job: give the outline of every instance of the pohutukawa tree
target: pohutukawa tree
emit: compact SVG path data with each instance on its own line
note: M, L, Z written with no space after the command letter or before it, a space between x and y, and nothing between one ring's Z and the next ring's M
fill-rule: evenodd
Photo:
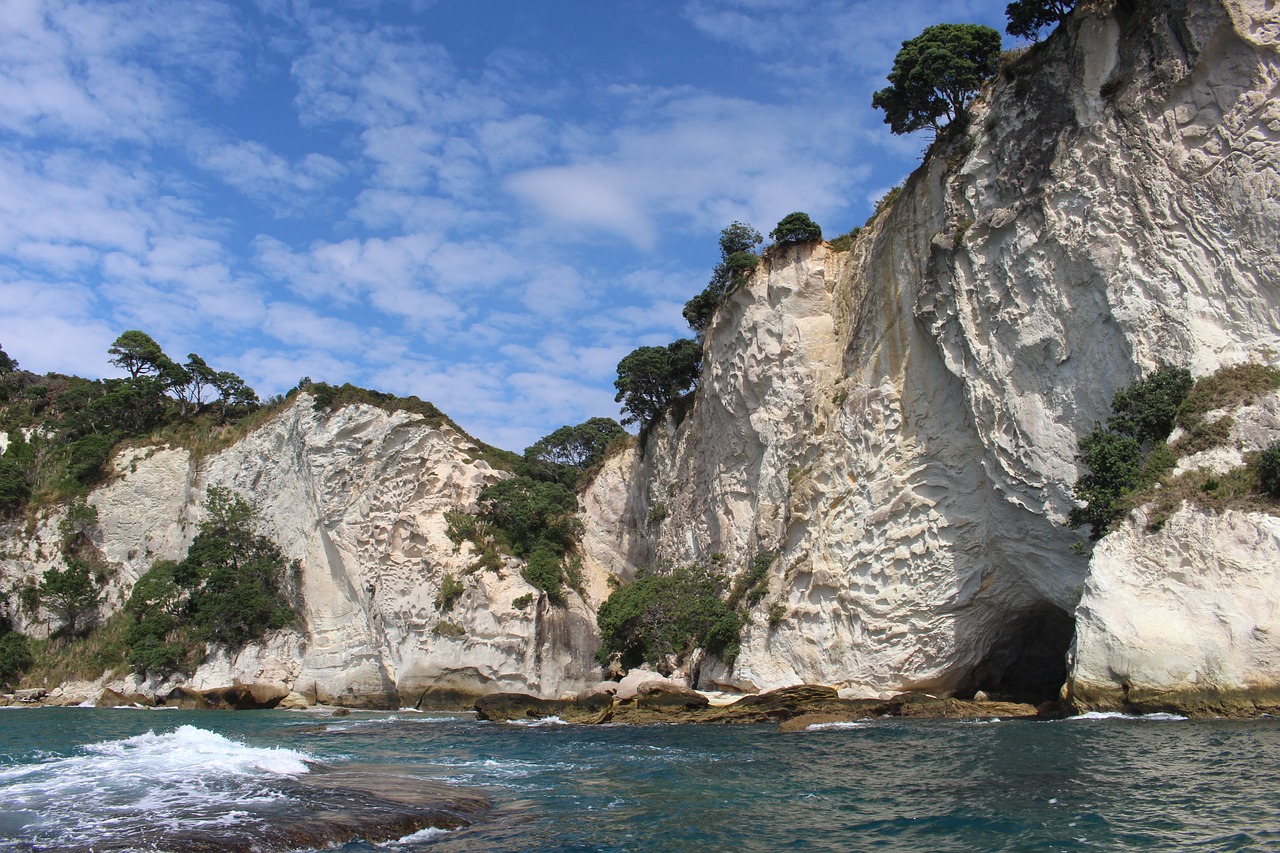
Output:
M924 129L932 129L937 133L961 116L982 85L997 69L1001 52L1001 35L989 27L972 24L941 24L926 28L919 37L903 42L888 78L891 85L875 93L872 106L885 111L885 122L894 134L905 134Z
M1006 12L1008 23L1006 31L1009 35L1038 41L1040 31L1047 26L1055 26L1063 21L1069 16L1075 5L1074 0L1018 0L1007 5Z

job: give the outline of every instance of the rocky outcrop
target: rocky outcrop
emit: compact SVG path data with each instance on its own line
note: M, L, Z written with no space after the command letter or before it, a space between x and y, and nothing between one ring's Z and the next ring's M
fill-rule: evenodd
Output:
M780 723L783 731L799 731L815 725L890 717L971 719L988 718L1051 718L1061 711L1055 704L1039 708L1032 705L1002 702L966 702L916 693L897 695L884 700L840 699L835 689L820 685L800 685L741 698L727 705L712 705L704 695L659 682L652 682L642 687L639 696L632 700L612 699L598 692L572 699L550 700L519 694L493 694L476 701L475 710L480 719L496 722L526 722L553 719L562 723L591 724L717 723L721 724Z
M1166 3L1084 3L1054 37L1011 64L975 106L967 129L944 140L846 254L814 244L770 253L751 282L732 295L708 331L702 383L692 407L657 424L632 454L610 461L584 500L590 511L587 544L599 568L625 578L647 562L706 560L719 553L739 572L761 551L779 555L734 664L704 664L700 684L755 689L818 681L864 696L916 689L938 692L1048 695L1064 680L1077 603L1093 570L1072 548L1081 536L1067 527L1078 437L1107 415L1112 394L1161 362L1184 363L1201 375L1225 364L1280 353L1280 188L1278 10L1263 0L1172 0Z

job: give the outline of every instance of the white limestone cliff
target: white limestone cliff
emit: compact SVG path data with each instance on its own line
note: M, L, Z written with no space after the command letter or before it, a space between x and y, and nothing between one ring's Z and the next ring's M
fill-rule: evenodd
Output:
M1057 36L1010 67L975 106L967 131L939 144L888 209L841 255L817 244L770 254L750 284L734 293L708 332L702 384L691 408L656 425L635 453L613 461L586 497L590 518L587 545L600 569L625 577L647 562L700 560L721 552L740 571L758 551L779 554L735 664L703 667L702 684L761 689L802 682L837 684L858 695L906 690L1050 689L1066 675L1063 659L1090 562L1071 550L1081 535L1066 528L1078 437L1106 417L1112 394L1161 362L1188 364L1198 375L1243 359L1280 357L1280 98L1280 9L1265 0L1173 0L1167 3L1084 3Z
M278 415L225 450L197 460L184 448L151 448L123 453L114 461L117 474L88 498L99 514L93 538L104 558L118 569L106 609L113 610L156 559L181 559L196 530L208 485L228 486L258 507L264 532L302 566L297 579L302 625L232 654L220 649L192 676L188 686L201 689L239 683L274 682L329 703L389 706L455 700L503 689L557 695L598 681L594 613L571 591L565 608L554 607L522 578L514 560L499 573L470 570L476 558L468 543L458 549L446 534L445 512L472 509L479 490L504 476L476 457L478 447L448 425L433 427L418 415L353 404L332 412L315 412L305 394ZM56 562L58 514L45 521L24 551L0 561L9 585ZM464 592L449 612L440 613L435 600L446 573L463 582ZM115 686L124 694L140 688L135 679ZM534 603L519 609L512 602L527 593Z

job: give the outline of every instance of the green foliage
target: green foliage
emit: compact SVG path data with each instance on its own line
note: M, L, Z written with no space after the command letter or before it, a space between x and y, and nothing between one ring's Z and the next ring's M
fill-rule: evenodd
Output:
M214 642L234 649L292 623L295 617L283 593L289 563L276 544L255 531L256 511L243 498L219 486L207 490L206 516L185 558L179 563L160 561L136 583L125 609L134 618L126 634L127 661L140 671L161 674L197 664L201 645Z
M778 557L774 552L761 551L752 561L747 570L736 578L727 600L728 606L736 608L741 602L749 609L759 602L768 591L768 573Z
M89 621L102 600L102 591L94 576L93 567L88 560L70 557L65 568L50 568L45 571L39 587L40 600L47 607L64 623L64 631L69 636L77 636L85 632L90 625Z
M534 600L534 596L528 592L513 599L512 606L517 609L524 609L530 605Z
M563 559L554 547L545 542L539 542L530 554L522 571L522 577L530 584L545 592L552 603L559 604L563 603L563 584L564 580Z
M1262 492L1271 497L1280 499L1280 440L1270 444L1265 450L1260 453L1256 463L1257 474L1259 486Z
M776 628L781 622L785 616L786 612L785 606L781 603L775 603L770 608L767 619L768 625L770 629Z
M18 362L13 359L4 351L2 346L0 346L0 375L11 373L18 369Z
M1001 50L1001 35L991 28L972 24L941 24L926 28L919 37L903 42L888 78L891 85L874 94L872 105L885 112L885 121L895 135L931 128L937 133L962 114L985 80L997 71Z
M1143 462L1142 448L1135 438L1098 427L1079 441L1080 460L1089 471L1078 479L1073 491L1077 500L1085 502L1085 506L1072 509L1068 522L1074 527L1086 524L1091 525L1091 538L1095 540L1104 535L1109 525L1125 509L1124 496L1138 485Z
M548 465L570 467L575 474L588 469L604 458L604 453L612 442L625 436L627 432L618 421L608 418L592 418L574 427L561 427L551 434L540 438L525 449L525 459L538 461ZM559 479L558 474L549 479Z
M511 549L517 556L531 553L538 543L545 543L561 554L575 543L580 531L580 523L576 516L577 499L573 492L561 484L552 482L539 482L527 477L517 476L485 488L478 497L480 519L489 523L504 536Z
M112 357L109 362L129 373L131 379L137 379L145 375L159 375L167 359L158 343L147 334L139 330L128 330L120 335L107 351Z
M466 632L465 628L451 621L442 619L432 628L432 633L437 636L453 639L460 639L466 636Z
M1112 400L1113 417L1110 421L1111 429L1132 437L1143 445L1167 439L1174 427L1178 410L1195 383L1189 371L1184 368L1161 364L1154 372L1126 388L1116 392Z
M618 377L614 383L617 390L615 401L620 402L625 413L623 424L637 423L647 427L672 403L682 394L696 385L701 366L701 347L695 340L683 339L664 347L644 346L636 349L618 364Z
M855 227L848 232L838 236L830 241L830 245L834 251L842 252L850 250L854 242L863 228Z
M683 315L700 340L716 312L730 293L747 281L758 265L759 259L753 250L763 239L758 231L749 225L736 221L722 230L719 240L721 260L714 269L712 277L705 289L686 303Z
M822 236L821 228L805 213L801 212L792 212L779 221L774 230L770 232L770 238L774 240L778 246L785 246L821 240Z
M4 632L0 634L0 684L8 688L13 688L21 677L32 665L34 661L28 638L23 634L10 630L8 624L0 625Z
M435 602L437 610L442 613L450 612L465 590L464 584L451 574L447 573L443 576Z
M651 506L646 517L646 526L652 527L661 523L668 516L668 508L664 502L658 501Z
M630 668L645 663L660 663L669 655L682 655L699 646L730 661L735 656L742 623L741 617L721 599L722 588L718 578L703 566L686 566L663 573L640 572L633 582L614 591L600 608L597 620L602 635L601 661L606 663L613 654L619 655L623 666Z
M13 514L30 498L31 488L25 467L7 452L0 459L0 516L8 516ZM11 443L9 450L14 449Z
M1006 32L1010 35L1038 41L1039 34L1045 27L1054 26L1066 20L1075 5L1075 0L1016 0L1007 6L1006 13L1008 23Z

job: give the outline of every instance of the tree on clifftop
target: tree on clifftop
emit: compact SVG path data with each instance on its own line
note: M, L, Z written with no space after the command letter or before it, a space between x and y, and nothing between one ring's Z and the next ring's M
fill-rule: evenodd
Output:
M941 24L925 29L919 37L903 42L888 78L891 85L874 94L872 105L885 111L885 121L896 135L929 128L937 133L961 115L978 91L982 83L996 71L1001 51L1001 35L987 26L968 24Z
M1055 26L1065 20L1074 8L1075 0L1017 0L1006 7L1006 15L1009 23L1005 31L1010 35L1038 41L1040 31L1047 26Z

